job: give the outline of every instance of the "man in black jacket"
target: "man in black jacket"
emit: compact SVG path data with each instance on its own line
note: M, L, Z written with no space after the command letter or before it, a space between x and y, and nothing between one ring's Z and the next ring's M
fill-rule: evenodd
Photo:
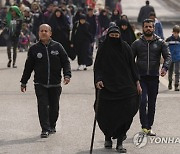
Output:
M39 35L40 41L30 47L25 65L24 71L21 80L21 91L24 92L26 91L26 85L31 75L32 71L34 71L34 77L35 91L37 98L39 119L42 130L41 137L46 139L50 133L55 133L56 131L55 126L56 128L56 122L58 118L59 112L59 102L61 91L61 71L63 68L64 82L65 85L70 82L71 74L70 62L69 61L66 52L60 43L56 42L51 39L52 32L50 26L46 24L42 24L39 29Z
M143 22L142 26L143 30L143 34L141 38L140 39L135 41L132 45L132 49L134 53L135 58L137 58L136 61L141 79L140 78L140 82L142 89L142 97L140 107L140 119L142 127L143 132L147 134L148 135L155 136L156 134L152 132L151 128L153 124L154 120L156 101L159 85L159 71L161 55L163 56L164 60L164 62L160 71L160 75L163 77L165 76L168 69L171 61L171 57L169 49L165 42L159 37L158 36L154 34L154 24L152 20L150 19L145 19ZM148 105L148 110L147 108Z

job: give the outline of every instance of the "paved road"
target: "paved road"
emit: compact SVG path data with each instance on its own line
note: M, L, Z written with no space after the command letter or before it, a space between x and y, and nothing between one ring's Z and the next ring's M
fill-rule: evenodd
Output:
M93 120L94 116L93 107L94 99L93 76L92 67L85 71L74 71L77 67L76 61L72 62L73 76L71 83L67 86L63 86L63 92L60 104L60 117L57 124L57 132L55 135L51 135L48 139L40 139L40 128L37 113L37 109L36 98L34 94L33 83L32 78L28 84L27 91L24 95L20 91L20 80L26 55L28 53L18 53L17 63L18 67L17 69L10 68L6 68L7 60L6 49L1 47L0 50L0 105L1 103L0 112L0 154L79 154L88 154L90 145ZM153 129L160 137L180 137L180 131L179 133L180 123L179 121L180 117L180 92L167 91L167 77L165 78L160 78L160 91L157 102L157 106L156 117ZM125 146L128 150L128 154L179 154L180 144L165 144L149 143L144 147L140 149L135 147L132 141L133 136L140 131L140 127L138 114L137 114L130 130L128 133L128 137L125 143ZM103 149L104 139L103 135L97 126L94 147L94 154L112 154L116 153L114 149L108 150ZM164 25L165 37L171 35L171 31L172 25ZM129 10L133 6L129 2Z
M161 21L169 22L170 21L180 21L179 16L180 12L180 8L179 10L175 10L171 7L169 7L169 4L172 4L171 1L167 4L167 1L170 1L168 0L151 0L150 3L154 8L157 16ZM131 21L137 21L137 18L140 8L145 5L145 0L122 0L122 3L123 13L127 15Z
M88 154L90 143L92 128L94 114L93 109L94 96L93 79L93 74L92 67L85 71L74 71L77 67L76 61L72 62L73 76L71 83L67 86L63 86L63 92L60 104L60 117L57 126L57 132L55 135L51 135L48 139L40 139L40 130L37 113L36 99L34 94L32 78L29 82L27 89L27 93L23 94L20 91L20 84L19 82L23 69L24 62L26 57L26 53L18 53L17 63L18 67L17 69L10 68L6 68L7 58L5 48L0 48L0 94L0 101L1 105L0 112L0 154L30 154L34 153L37 154ZM160 78L161 81L160 86L160 93L158 97L156 117L155 123L153 129L160 137L180 137L180 131L179 133L180 123L179 121L180 117L180 92L167 91L167 78ZM138 113L134 120L132 127L128 133L128 137L125 143L125 146L128 150L128 154L177 154L180 149L180 144L154 144L148 143L148 145L140 149L135 147L132 141L133 136L140 131L140 127ZM103 149L103 145L104 137L98 127L97 129L94 146L95 150L94 151L95 154L111 154L115 153L115 150L107 150ZM164 33L168 36L171 32L171 29L167 26Z
M180 0L151 0L150 3L154 8L157 16L162 22L173 22L177 21L180 22L179 13L180 15ZM137 20L137 18L140 8L145 5L145 0L122 0L122 4L123 14L126 14L131 22L136 22ZM103 8L104 4L104 0L97 0L97 7Z

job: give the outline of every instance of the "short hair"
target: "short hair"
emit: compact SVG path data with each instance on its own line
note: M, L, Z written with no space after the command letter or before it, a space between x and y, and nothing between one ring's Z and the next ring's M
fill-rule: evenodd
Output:
M180 26L179 25L175 25L173 28L173 32L175 32L179 33L180 31Z
M142 27L144 27L144 23L153 23L153 28L154 26L154 21L151 19L145 19L142 23Z
M156 17L156 16L155 12L150 12L149 17L152 16Z
M149 0L146 0L146 5L149 5L150 4Z

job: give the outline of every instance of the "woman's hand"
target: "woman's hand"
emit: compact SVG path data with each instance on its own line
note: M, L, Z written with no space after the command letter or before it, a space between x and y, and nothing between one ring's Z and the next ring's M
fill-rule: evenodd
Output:
M96 84L96 88L98 89L102 89L104 86L103 82L102 81L98 81Z
M142 93L142 89L139 81L137 81L136 84L138 94L141 95Z

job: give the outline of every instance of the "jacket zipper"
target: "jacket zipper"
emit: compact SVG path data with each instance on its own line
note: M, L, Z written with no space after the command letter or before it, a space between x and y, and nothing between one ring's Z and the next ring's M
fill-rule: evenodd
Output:
M48 67L48 78L47 85L49 85L50 79L50 63L48 51L48 47L46 46L45 45L47 55Z
M147 71L147 75L149 75L149 70L150 58L150 48L149 50L150 43L148 41L148 62Z

